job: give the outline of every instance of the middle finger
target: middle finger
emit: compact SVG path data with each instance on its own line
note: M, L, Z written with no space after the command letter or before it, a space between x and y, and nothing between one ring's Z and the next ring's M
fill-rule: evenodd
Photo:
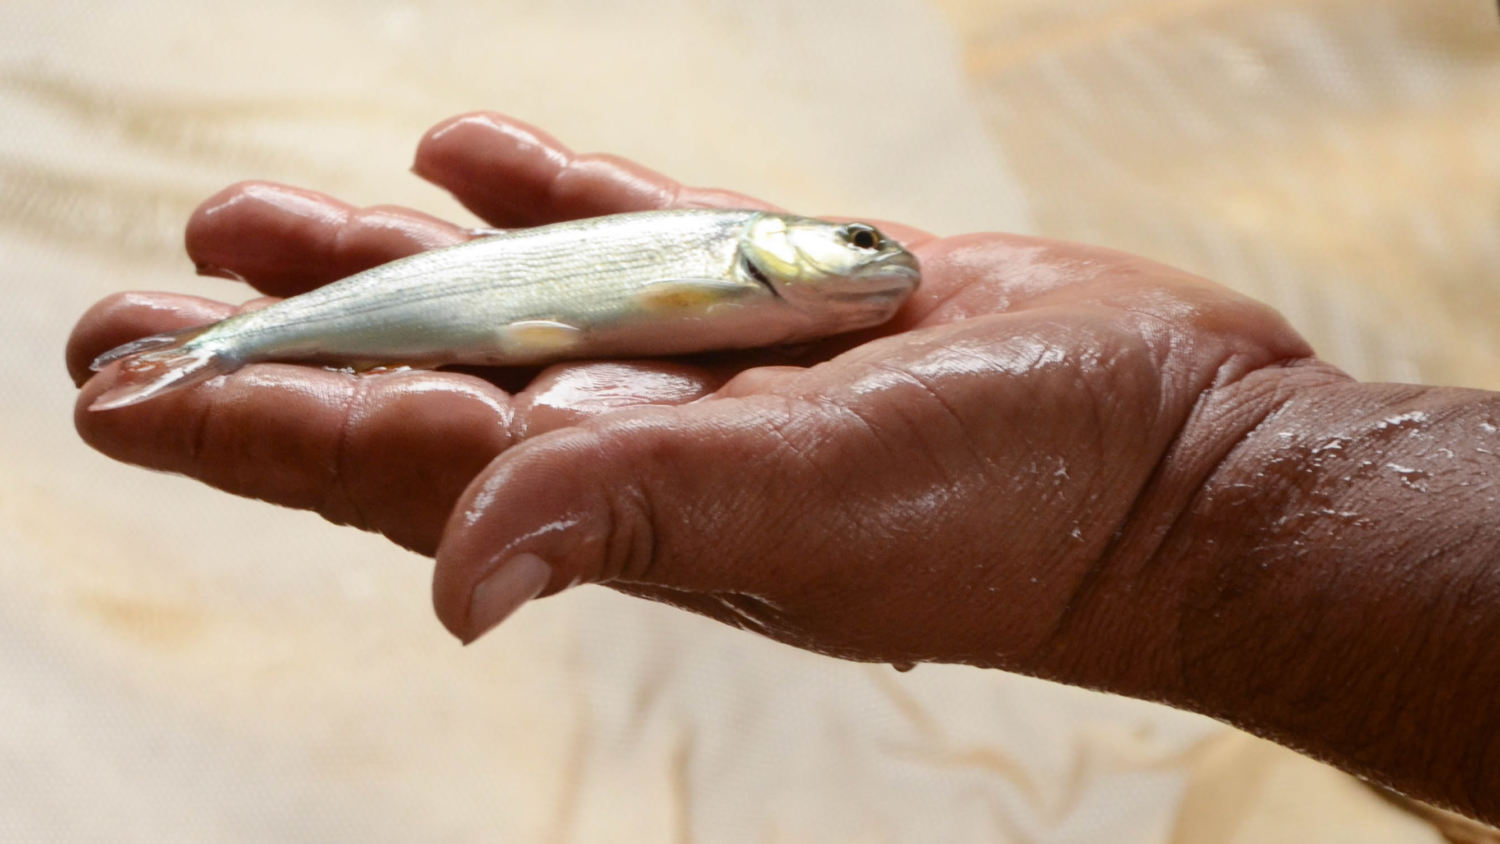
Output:
M206 200L193 214L186 229L185 246L201 274L223 276L243 280L266 295L291 296L384 263L429 249L461 243L471 238L471 231L414 210L390 206L359 208L318 192L254 180L233 185Z

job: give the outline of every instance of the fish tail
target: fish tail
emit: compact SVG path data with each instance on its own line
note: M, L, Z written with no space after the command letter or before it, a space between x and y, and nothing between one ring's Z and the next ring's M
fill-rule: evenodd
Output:
M208 330L208 325L167 334L155 335L125 344L105 353L93 361L91 368L97 371L117 361L121 362L120 382L96 398L88 408L92 411L110 410L139 403L164 393L184 388L238 369L244 362L206 343L200 344L191 342Z
M90 364L90 370L96 373L115 361L145 352L178 346L204 333L212 325L201 325L179 330L153 335L120 345L96 357Z

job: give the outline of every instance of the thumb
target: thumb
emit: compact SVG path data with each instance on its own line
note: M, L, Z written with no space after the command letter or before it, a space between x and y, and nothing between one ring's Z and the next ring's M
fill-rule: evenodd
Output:
M468 644L531 599L586 582L688 591L754 590L756 578L776 569L777 547L787 546L786 529L817 485L796 443L807 436L788 436L788 429L808 429L814 409L780 397L718 398L686 406L645 408L614 414L529 440L502 453L472 482L454 507L435 557L434 604L443 625Z

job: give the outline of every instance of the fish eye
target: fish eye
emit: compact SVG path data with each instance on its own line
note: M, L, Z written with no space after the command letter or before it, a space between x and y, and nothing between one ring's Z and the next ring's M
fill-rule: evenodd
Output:
M877 230L867 225L854 223L846 226L844 230L844 236L847 242L856 248L865 249L875 249L881 243L881 238Z

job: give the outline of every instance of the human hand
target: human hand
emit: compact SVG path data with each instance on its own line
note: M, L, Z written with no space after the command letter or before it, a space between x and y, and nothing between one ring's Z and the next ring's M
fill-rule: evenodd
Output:
M1500 663L1489 651L1500 628L1500 532L1492 489L1500 453L1500 394L1448 388L1356 383L1321 362L1274 311L1175 269L1107 250L995 233L938 238L904 226L883 226L920 256L924 284L889 325L797 349L761 350L687 360L580 362L533 370L355 374L267 363L132 407L96 414L85 409L117 376L87 371L96 354L140 336L218 320L234 308L197 297L138 293L111 296L84 315L68 343L68 368L82 386L74 419L84 439L108 455L379 532L436 560L434 601L444 625L469 642L528 599L589 581L676 605L804 648L858 660L958 662L1009 669L1170 703L1221 718L1427 800L1500 821L1500 752L1491 705ZM201 207L188 226L187 250L205 272L241 277L266 295L289 295L401 256L474 236L472 231L402 208L357 209L310 191L252 182L228 188ZM494 114L472 114L438 125L420 144L415 169L497 227L672 206L764 206L746 196L689 188L611 156L576 156L539 131Z
M1279 385L1291 378L1340 378L1305 361L1311 350L1272 310L1177 270L1108 250L993 233L942 238L888 223L884 228L920 256L924 284L892 324L796 350L753 351L688 361L580 362L531 371L404 372L356 375L302 366L262 364L185 392L104 414L85 410L116 376L112 369L88 378L92 357L131 338L221 319L232 306L183 295L128 293L106 299L83 316L68 345L69 370L82 386L75 421L85 440L114 458L189 475L235 493L318 512L333 521L376 531L437 560L433 597L442 622L468 642L527 599L589 581L669 603L812 650L860 660L970 662L1108 685L1145 670L1165 628L1142 620L1172 608L1171 592L1193 573L1151 564L1162 536L1230 446L1270 410ZM525 226L590 215L676 206L767 207L741 195L683 187L636 165L606 156L576 156L539 131L495 114L473 114L444 122L422 139L414 168L496 227ZM327 196L275 185L246 182L206 201L188 225L187 250L203 271L242 278L265 295L287 296L422 249L460 242L473 232L404 208L356 209Z

